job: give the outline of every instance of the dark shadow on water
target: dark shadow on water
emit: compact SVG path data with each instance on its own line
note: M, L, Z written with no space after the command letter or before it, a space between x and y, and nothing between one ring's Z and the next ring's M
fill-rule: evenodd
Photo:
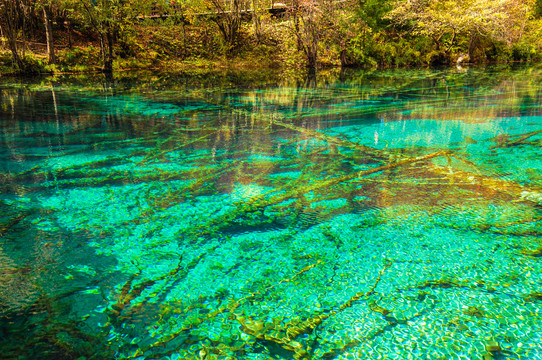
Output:
M52 231L39 230L30 224L36 216L29 216L4 234L0 248L3 254L0 259L4 265L0 272L2 295L0 299L0 351L3 359L78 359L82 357L88 358L113 359L113 353L108 347L106 337L108 330L100 326L108 321L106 315L94 312L96 308L107 306L107 301L103 296L112 294L114 285L127 277L123 274L114 270L116 263L114 258L96 254L94 248L88 247L87 242L91 239L84 233L74 233L62 228ZM72 266L83 265L91 265L94 273L77 272Z

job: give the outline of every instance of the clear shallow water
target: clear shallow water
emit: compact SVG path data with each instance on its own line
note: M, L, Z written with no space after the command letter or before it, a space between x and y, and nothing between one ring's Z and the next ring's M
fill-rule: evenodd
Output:
M529 68L516 70L477 70L357 72L321 75L314 79L293 81L273 77L240 75L183 77L131 74L106 82L98 78L59 78L28 82L3 80L0 86L0 352L7 359L481 359L542 359L542 231L542 129L541 70Z

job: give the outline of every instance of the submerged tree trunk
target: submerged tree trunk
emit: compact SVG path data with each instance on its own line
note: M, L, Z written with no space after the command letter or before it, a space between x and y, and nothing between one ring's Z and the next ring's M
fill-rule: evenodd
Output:
M51 16L51 12L50 7L46 5L43 9L44 20L46 33L47 50L48 56L48 60L49 64L55 64L56 62L55 50L54 49L53 34Z

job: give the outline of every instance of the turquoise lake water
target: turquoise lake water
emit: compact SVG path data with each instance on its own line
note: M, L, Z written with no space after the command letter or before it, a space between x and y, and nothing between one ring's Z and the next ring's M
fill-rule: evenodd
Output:
M106 81L100 76L69 76L34 80L0 79L0 358L9 359L542 359L542 68L323 72L312 78L295 80L279 74L234 73L185 76L121 73Z

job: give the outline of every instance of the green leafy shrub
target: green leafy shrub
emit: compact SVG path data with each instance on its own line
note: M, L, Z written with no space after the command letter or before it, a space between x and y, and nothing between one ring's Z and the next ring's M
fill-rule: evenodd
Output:
M83 65L94 66L99 64L100 60L100 50L91 45L80 48L70 48L62 50L58 52L58 63L67 66Z
M3 73L22 74L27 75L49 73L50 71L47 64L46 60L36 56L33 54L27 54L21 58L22 65L20 67L14 64L11 54L7 52L2 52L4 53L0 53L0 72Z
M514 44L511 50L511 56L514 61L531 61L536 54L537 52L535 47L533 44L521 43L517 43L519 44Z
M21 58L22 66L15 69L17 73L28 75L37 74L41 74L48 73L47 64L47 60L39 58L29 54L28 54Z

